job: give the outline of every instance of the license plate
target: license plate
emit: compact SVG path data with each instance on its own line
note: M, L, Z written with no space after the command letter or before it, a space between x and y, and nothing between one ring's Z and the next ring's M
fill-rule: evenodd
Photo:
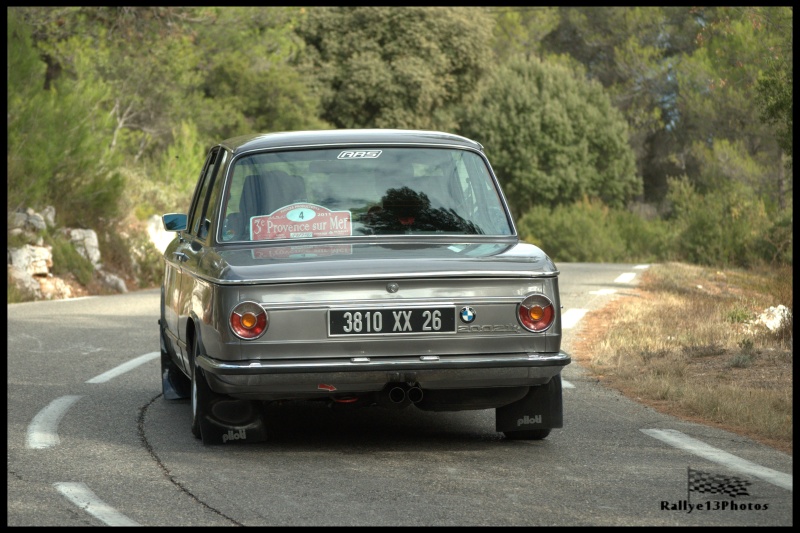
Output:
M387 308L334 310L329 310L329 336L411 334L430 334L455 333L455 307L442 307L420 308L408 308L386 309Z

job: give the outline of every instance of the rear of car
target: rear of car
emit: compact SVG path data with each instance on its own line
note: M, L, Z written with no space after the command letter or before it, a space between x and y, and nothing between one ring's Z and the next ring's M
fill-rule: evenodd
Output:
M167 399L192 395L194 432L207 443L265 439L262 402L320 400L343 406L415 407L426 410L497 409L497 429L510 438L541 438L562 425L560 371L571 359L562 351L558 270L546 254L532 244L520 243L500 188L479 143L444 133L395 130L336 130L324 132L296 132L233 139L219 144L209 157L188 215L172 227L182 229L165 254L167 267L162 308L162 381ZM164 215L166 224L177 215Z

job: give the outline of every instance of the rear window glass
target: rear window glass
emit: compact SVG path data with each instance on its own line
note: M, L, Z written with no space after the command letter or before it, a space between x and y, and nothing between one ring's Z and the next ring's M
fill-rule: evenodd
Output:
M301 150L252 154L236 159L229 173L219 239L224 242L267 241L377 235L437 234L472 235L510 235L512 231L500 198L484 161L478 154L464 150L437 148L380 148Z

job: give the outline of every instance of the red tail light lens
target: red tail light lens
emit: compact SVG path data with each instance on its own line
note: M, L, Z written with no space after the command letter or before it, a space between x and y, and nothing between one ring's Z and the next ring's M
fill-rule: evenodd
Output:
M230 316L230 326L235 335L246 340L250 340L258 338L267 330L269 323L267 312L258 304L254 302L242 302L233 309Z
M522 326L528 330L534 332L541 332L546 330L551 326L554 321L555 315L555 309L550 299L541 294L535 294L527 297L518 305L518 319Z

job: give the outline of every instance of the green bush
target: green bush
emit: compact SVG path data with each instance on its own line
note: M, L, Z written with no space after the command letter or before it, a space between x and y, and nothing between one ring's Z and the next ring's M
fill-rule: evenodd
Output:
M163 279L165 266L164 262L163 255L150 240L146 233L141 233L135 235L130 242L137 273L137 282L141 288L156 287L160 286Z
M163 278L164 270L163 256L150 241L146 231L138 230L134 228L122 229L122 224L117 224L98 234L98 239L104 264L119 274L130 279L134 279L139 288L146 288L158 286Z
M660 219L647 220L636 214L625 210L610 210L609 215L609 225L615 228L625 245L625 254L620 260L635 262L655 262L672 260L674 255L672 251L673 236L669 224Z
M636 172L635 158L630 146L627 123L600 84L587 78L566 65L532 58L517 58L502 66L482 83L473 104L465 108L459 133L482 143L501 182L514 215L520 217L529 209L542 205L569 205L585 197L600 198L606 205L621 208L642 192L642 179Z
M617 227L612 224L608 215L609 209L598 201L584 200L570 206L560 206L552 209L544 207L534 207L518 220L518 230L522 239L535 244L543 249L554 261L569 262L612 262L621 260L626 254L626 245Z
M609 208L598 200L585 199L570 206L561 206L554 208L536 207L528 211L517 223L518 230L522 239L540 246L556 261L573 262L650 262L668 260L675 254L671 251L673 238L669 225L660 219L647 220L626 210Z
M773 264L787 264L791 265L793 261L793 212L791 208L778 215L769 227L759 235L756 245L759 255L766 261Z
M88 285L92 281L94 274L94 268L91 261L78 252L73 243L63 235L57 233L54 235L46 235L44 239L46 244L52 246L52 260L53 262L52 273L57 276L63 276L70 273L84 286Z
M766 258L764 254L764 239L773 225L768 218L763 201L746 185L732 182L704 195L697 192L696 188L685 177L669 179L668 199L672 205L671 220L676 228L675 251L682 261L703 265L735 266L747 268L763 262Z

